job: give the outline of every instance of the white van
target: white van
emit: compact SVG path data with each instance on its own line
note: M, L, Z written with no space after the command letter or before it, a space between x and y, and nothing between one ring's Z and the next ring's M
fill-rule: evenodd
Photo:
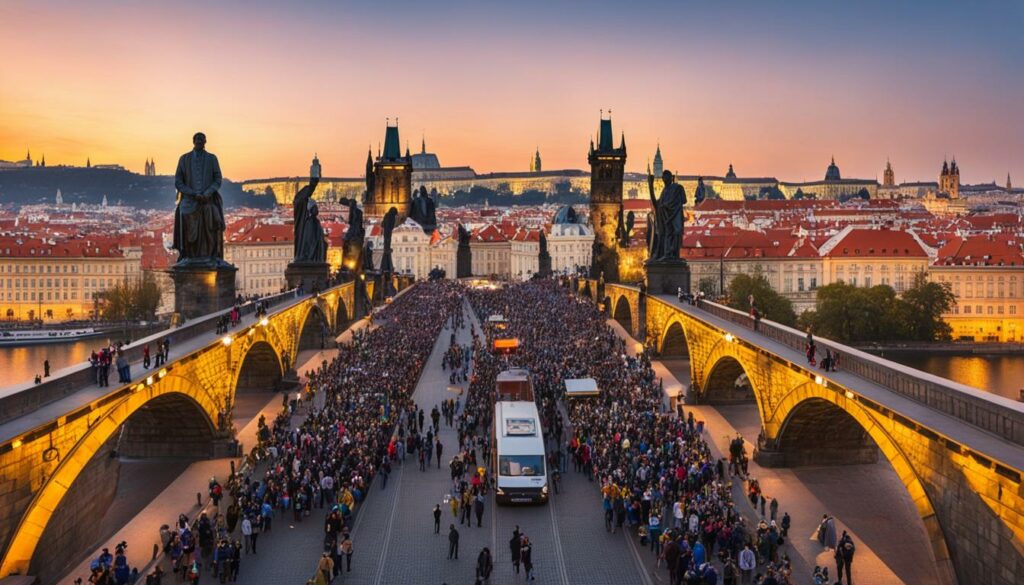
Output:
M548 482L545 447L539 414L535 403L526 401L499 401L495 403L493 454L492 460L493 474L496 480L496 503L546 503L548 499Z

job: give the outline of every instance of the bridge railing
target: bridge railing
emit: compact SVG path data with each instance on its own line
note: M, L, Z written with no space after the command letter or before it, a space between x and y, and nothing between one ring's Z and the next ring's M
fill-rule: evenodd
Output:
M55 371L54 376L39 384L34 384L30 381L0 390L0 424L10 421L77 392L95 385L94 374L87 361ZM121 348L130 363L141 361L146 345L155 353L157 343L169 338L171 342L171 350L174 351L176 344L200 335L216 330L218 320L232 309L226 309L221 311L188 321L178 327L163 330L138 340ZM256 303L261 301L270 309L297 298L296 291L292 290L240 304L240 311L243 316L251 314L255 311ZM97 349L101 342L97 339Z
M1006 398L993 394L878 357L854 348L826 339L814 337L815 345L821 349L829 349L840 354L840 369L875 383L905 397L1019 445L1024 446L1024 406ZM802 353L806 351L806 333L772 321L761 320L757 333ZM717 317L747 328L752 328L752 320L747 313L706 301L700 304L701 309Z

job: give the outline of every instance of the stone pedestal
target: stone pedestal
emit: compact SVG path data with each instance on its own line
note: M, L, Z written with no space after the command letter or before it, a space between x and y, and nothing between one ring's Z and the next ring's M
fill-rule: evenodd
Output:
M539 255L538 262L538 274L540 278L550 278L552 271L552 259L549 253L545 252Z
M178 263L167 270L175 286L175 312L183 316L188 320L232 307L236 300L235 277L237 270L234 266L219 260L216 264L188 264Z
M288 287L291 288L302 287L303 292L321 291L327 288L329 278L330 270L329 264L325 262L290 262L286 268L285 275Z
M690 272L688 264L681 260L676 262L652 261L646 263L646 280L648 294L654 295L665 294L676 295L680 287L684 293L690 293Z
M457 257L456 278L467 278L472 276L472 264L471 249L469 245L465 245L459 244L457 251Z

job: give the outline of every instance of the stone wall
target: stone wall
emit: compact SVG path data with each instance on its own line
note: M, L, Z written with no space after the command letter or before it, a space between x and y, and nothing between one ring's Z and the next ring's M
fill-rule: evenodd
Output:
M1021 412L1011 404L924 374L825 340L815 340L822 352L827 346L843 354L842 370L866 382L862 388L845 377L846 387L832 375L789 360L755 344L742 329L737 336L714 325L704 313L750 328L750 319L745 314L706 302L703 309L681 308L660 298L644 297L648 346L661 348L675 323L682 327L690 359L694 395L705 400L744 371L755 393L763 427L755 458L768 466L875 461L880 454L886 457L907 490L923 522L941 583L1011 585L1024 576L1024 490L1018 436ZM804 333L762 320L759 333L794 350L803 351ZM605 285L609 299L639 294L625 287ZM865 396L868 381L891 391L891 397L872 391L873 399ZM577 291L586 295L588 282L580 281Z
M100 520L104 517L116 494L120 469L120 461L114 452L117 440L116 434L103 445L81 472L64 497L75 504L60 507L51 518L41 538L32 561L29 574L37 576L42 583L53 583L94 546L99 536Z
M249 349L259 343L268 343L287 363L293 363L298 350L301 329L312 310L320 311L333 331L339 299L344 299L346 307L354 307L354 283L347 283L314 296L295 300L292 293L281 296L278 301L294 300L294 304L270 315L265 322L232 332L230 344L218 340L205 347L183 356L172 351L173 360L147 381L118 388L55 419L0 442L0 548L4 554L0 574L27 571L37 549L39 534L33 530L17 530L22 521L38 526L48 526L50 521L67 513L64 508L82 505L68 490L82 475L98 494L106 493L90 479L91 468L104 458L102 450L126 422L127 440L123 445L125 452L142 456L165 455L209 456L219 445L211 443L201 426L191 427L183 422L202 420L215 427L222 411L233 403L233 394ZM181 431L179 442L152 433L154 428ZM191 322L198 330L215 324L205 319ZM130 420L136 414L150 421L134 427ZM214 439L229 439L229 431L212 432ZM172 333L179 341L186 332L179 328ZM398 279L402 289L409 283L404 279ZM6 397L0 407L6 414ZM183 409L182 401L192 402Z

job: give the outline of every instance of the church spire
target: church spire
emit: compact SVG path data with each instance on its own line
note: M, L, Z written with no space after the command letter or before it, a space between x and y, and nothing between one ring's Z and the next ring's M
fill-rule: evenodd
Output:
M425 134L424 134L421 139L421 154L425 154L427 153L425 145Z

